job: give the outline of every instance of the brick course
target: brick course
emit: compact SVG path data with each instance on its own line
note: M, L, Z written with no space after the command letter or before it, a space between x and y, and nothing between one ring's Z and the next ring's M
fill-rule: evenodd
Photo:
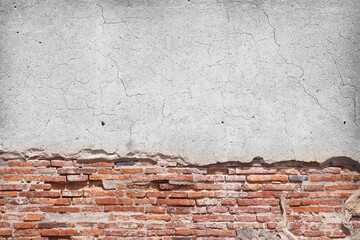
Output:
M270 165L257 162L247 163L226 163L197 167L188 167L172 162L134 159L131 166L118 164L108 161L96 161L90 162L75 160L44 159L44 158L21 160L15 156L9 160L1 157L0 180L0 239L37 239L41 240L64 239L236 239L239 229L246 227L267 232L275 235L277 224L283 220L281 204L281 197L285 196L285 205L287 229L300 239L339 239L347 237L341 226L342 209L345 202L359 187L359 171L346 165L322 166L316 163L296 162L283 162ZM354 228L360 228L359 220L354 220Z

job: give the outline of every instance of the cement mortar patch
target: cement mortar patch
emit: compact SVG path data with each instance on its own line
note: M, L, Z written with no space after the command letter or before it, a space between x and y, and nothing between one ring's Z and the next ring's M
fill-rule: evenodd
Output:
M218 162L235 161L248 162L258 155L268 163L286 160L312 161L323 162L332 157L343 155L358 161L360 157L360 104L359 100L360 38L360 2L356 0L285 1L275 0L248 1L216 0L165 1L115 1L109 0L91 1L6 1L1 1L0 30L0 149L28 154L32 152L73 157L114 159L131 156L164 158L187 164L205 165ZM94 149L86 156L88 149Z

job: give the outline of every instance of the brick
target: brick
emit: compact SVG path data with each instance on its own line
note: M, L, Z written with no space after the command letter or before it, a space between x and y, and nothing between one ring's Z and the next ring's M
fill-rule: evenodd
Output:
M326 181L330 182L339 181L351 181L351 176L349 175L319 175L317 176L310 176L310 180L313 182L317 182Z
M0 189L1 191L6 190L25 190L27 188L27 184L0 184Z
M88 180L88 175L67 175L67 181L72 182L83 182Z
M282 215L257 215L256 218L257 221L261 223L265 223L273 221L278 222L282 220Z
M30 187L31 190L50 190L51 188L51 184L32 184Z
M18 236L27 236L25 237L40 235L40 230L34 229L21 229L19 230L15 230L13 234L13 236L17 237Z
M343 200L323 200L307 199L303 199L302 201L302 205L321 205L336 206L341 205L343 204Z
M94 236L103 235L104 231L105 230L99 229L85 229L81 231L81 235L86 235L84 236L89 235Z
M89 175L89 180L129 180L131 179L130 176L124 175Z
M207 172L207 170L206 169L192 168L169 168L168 171L168 173L175 173L190 174L194 173L195 174L206 174ZM154 173L162 173L160 172L151 172ZM163 167L162 169L164 170Z
M305 185L303 186L305 191L323 191L324 189L324 185Z
M308 180L308 176L300 175L289 175L289 182L301 182L306 181Z
M66 212L75 213L80 212L80 211L79 207L71 207L55 206L40 206L40 211L45 212L51 212L68 213Z
M201 175L197 177L196 181L199 182L224 182L225 180L225 176L221 175Z
M19 195L21 197L36 198L40 198L44 197L44 198L48 197L52 197L56 198L61 196L61 192L59 191L31 191L27 192L20 192Z
M235 199L222 199L221 202L222 205L236 205L236 203L237 203Z
M355 190L359 189L359 185L355 184L345 184L341 185L330 185L325 187L325 189L329 191L344 190Z
M59 199L53 198L30 198L29 200L31 204L43 204L60 205L70 205L71 203L71 199L67 198L57 198Z
M277 181L284 182L288 181L288 176L286 175L250 175L248 176L247 177L247 181L250 182L260 182L273 181Z
M121 168L120 170L121 174L135 174L142 173L143 171L143 169L141 168Z
M243 191L257 191L261 189L262 189L262 185L260 184L244 184L243 189Z
M232 213L266 213L270 211L270 207L260 206L255 206L257 207L251 206L247 206L245 207L229 207L229 212Z
M195 201L194 200L186 199L157 199L156 204L174 205L180 205L193 206L195 205Z
M153 174L164 173L166 169L164 168L146 168L145 171L146 174Z
M26 176L25 179L25 181L34 181L51 182L66 182L66 177L62 176Z
M191 198L218 198L225 197L227 196L226 192L211 191L201 191L197 192L191 191L188 193L188 197Z
M134 215L131 217L137 220L146 221L164 221L168 222L171 221L171 215L156 215L154 214L150 215L147 214L143 215Z
M0 175L7 174L32 174L36 171L35 170L34 168L17 168L19 169L13 168L0 168Z
M86 174L88 175L96 172L96 169L92 168L59 168L57 171L58 174Z
M24 216L24 220L27 221L39 221L43 220L44 216L44 214L28 213L30 214L27 214Z
M3 176L3 181L21 181L23 178L23 176L19 175L6 175L8 176Z
M115 236L132 237L137 237L138 240L138 237L142 237L146 235L146 231L144 230L105 230L105 235L110 236ZM102 240L115 240L119 238L114 238L110 239L102 238Z
M65 197L79 197L83 196L83 191L81 190L63 190L61 193L62 196Z
M152 181L153 177L152 176L144 175L138 175L140 176L135 175L133 176L131 176L131 180L134 182L148 182Z
M134 201L133 199L128 199L112 198L96 198L95 201L96 204L105 205L124 204L122 205L131 205L135 202Z
M327 233L326 231L326 235L327 237L336 238L344 238L346 236L344 232L340 231L328 231Z
M29 229L34 228L34 223L30 222L23 222L19 223L13 223L13 227L16 229Z
M235 170L236 174L242 174L246 175L255 174L274 174L276 173L276 169L267 168L259 167L246 167L242 168L238 168Z
M82 212L102 212L102 207L98 206L92 206L90 207L84 207L82 208Z
M8 222L0 222L0 228L10 228L10 223Z
M197 205L203 205L208 206L213 205L217 205L218 201L217 199L197 199L196 202Z
M73 162L72 161L56 160L51 160L51 166L59 167L72 166L73 166Z
M236 235L236 231L234 230L197 230L196 235L199 236L216 236L231 237L235 237Z
M348 198L352 195L351 193L339 192L325 192L321 193L311 193L310 197L313 198Z
M279 204L279 200L277 199L239 199L238 201L238 205L240 206L244 206L261 205L277 205Z
M264 191L260 192L248 192L248 197L251 198L280 198L282 194L281 192L277 191Z
M194 235L196 234L196 230L194 229L175 229L175 235L186 236Z
M166 208L162 207L154 206L150 207L146 207L145 212L158 213L164 213L166 212Z
M341 172L341 168L335 167L326 167L328 168L318 169L311 169L305 170L305 173L308 174L324 174L328 173L335 174L340 174Z
M264 184L262 187L263 190L276 191L293 191L298 190L300 189L300 185L294 184Z
M191 186L195 189L200 190L217 190L221 189L222 185L220 184L194 184Z
M278 169L277 172L277 174L292 175L298 175L299 173L299 171L297 169L293 168L281 168L283 169Z
M78 236L80 234L79 230L73 229L45 229L41 230L41 235L44 236Z
M230 222L234 221L234 216L232 215L194 215L193 218L194 222L205 222L209 221L216 222Z
M187 175L169 174L157 174L159 175L154 175L153 180L154 178L154 181L168 180L177 181L193 181L193 176L191 175Z
M126 196L128 196L130 198L139 197L137 198L142 198L146 196L146 192L142 191L144 192L134 191L128 191L127 193L126 191Z
M303 235L306 237L319 237L324 236L324 232L322 231L305 231Z
M307 212L312 212L316 213L325 212L334 212L334 208L330 207L292 207L292 210L295 212L302 212L300 213Z
M161 230L148 230L147 233L148 236L161 236L172 235L176 232L175 231L174 229L163 229Z

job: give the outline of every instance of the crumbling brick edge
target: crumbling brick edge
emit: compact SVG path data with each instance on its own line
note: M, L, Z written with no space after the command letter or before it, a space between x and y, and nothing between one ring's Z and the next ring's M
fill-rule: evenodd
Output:
M45 155L31 153L27 154L0 151L0 239L127 239L299 239L359 239L360 220L359 163L346 157L337 157L320 164L316 162L285 161L268 164L258 157L247 163L229 162L198 166L181 162L178 158L157 155L152 157L116 156L111 155L104 157L104 152L98 150L90 154L73 157L63 156L57 154Z

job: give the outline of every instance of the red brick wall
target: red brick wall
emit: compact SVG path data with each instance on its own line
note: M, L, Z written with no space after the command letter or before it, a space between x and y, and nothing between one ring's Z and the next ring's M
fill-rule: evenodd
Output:
M145 159L118 161L90 161L43 159L39 158L22 160L13 155L3 155L0 159L0 239L168 239L235 239L245 232L268 234L273 237L279 231L278 222L284 221L280 198L285 196L286 228L300 239L334 239L343 238L348 234L341 225L341 221L344 202L358 189L360 176L354 162L334 161L322 166L314 162L309 163L292 161L267 165L256 161L246 164L231 162L201 167L182 166L174 162ZM359 222L353 221L354 228L360 228Z

